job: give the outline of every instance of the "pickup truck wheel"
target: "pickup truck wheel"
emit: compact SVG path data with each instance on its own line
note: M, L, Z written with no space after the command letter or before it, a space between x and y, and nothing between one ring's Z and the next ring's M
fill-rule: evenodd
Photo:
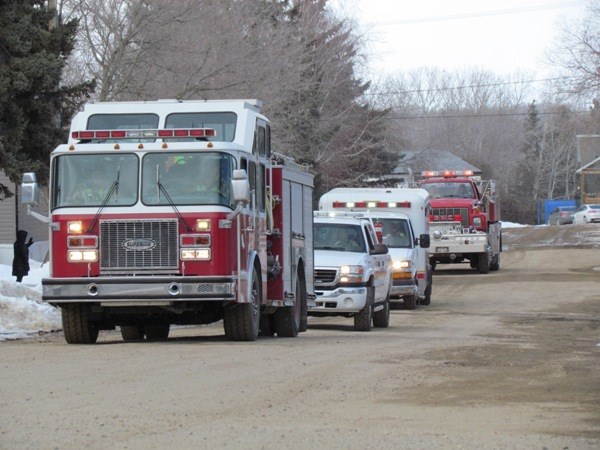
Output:
M481 253L478 255L477 268L478 272L482 274L486 274L488 273L490 269L489 256L487 252L485 253Z
M124 341L138 341L144 339L144 332L142 327L137 325L123 325L120 327L121 331L121 335Z
M70 344L92 344L96 342L98 337L99 331L98 327L89 319L90 311L90 306L85 304L70 304L62 308L61 313L63 330L66 342Z
M363 309L357 313L354 317L354 331L370 331L372 324L372 315L374 299L374 286L367 287L367 298L366 303Z
M258 271L254 269L252 277L251 301L248 303L236 304L226 307L223 313L223 321L225 334L228 339L236 341L253 341L257 339L259 330L261 294L261 286Z
M150 324L144 325L144 329L146 336L147 340L154 341L166 340L168 337L170 329L170 324L166 323L167 324Z
M300 329L303 305L306 301L306 297L303 293L302 283L300 282L299 277L297 277L295 291L294 302L293 306L279 307L275 313L275 323L278 337L296 337Z
M373 326L377 328L386 328L389 326L390 312L389 291L387 295L383 305L383 309L373 313Z
M412 310L416 309L416 307L418 300L418 294L412 294L412 295L404 297L404 309L408 310Z
M492 260L490 264L489 270L492 271L498 271L500 267L500 253L498 253L492 257Z

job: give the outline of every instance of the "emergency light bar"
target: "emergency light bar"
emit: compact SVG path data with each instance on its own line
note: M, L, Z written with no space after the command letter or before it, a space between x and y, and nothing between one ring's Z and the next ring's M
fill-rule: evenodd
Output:
M451 178L459 176L472 177L474 174L472 170L457 171L449 170L445 170L443 171L423 171L420 175L424 178L438 177Z
M141 139L164 138L180 138L191 137L195 138L206 137L216 137L217 133L215 129L207 128L192 128L190 129L150 129L108 130L91 130L75 131L71 133L71 138L79 140L93 140L120 139L124 138Z
M411 202L403 201L405 202L391 202L371 201L349 202L337 201L333 201L333 208L411 208Z

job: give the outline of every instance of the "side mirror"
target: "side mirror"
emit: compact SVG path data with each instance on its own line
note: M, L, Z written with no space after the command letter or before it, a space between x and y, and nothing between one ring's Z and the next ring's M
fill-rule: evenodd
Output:
M422 248L429 248L430 246L430 235L428 234L421 234L419 238L419 246Z
M387 245L383 244L374 244L374 248L371 254L376 255L388 254L389 250Z
M233 174L231 182L233 197L235 203L245 206L250 202L250 190L249 183L247 175L246 170L242 169L233 170Z
M39 202L39 194L40 190L36 175L32 172L28 172L23 174L21 186L21 203L24 205L37 205Z

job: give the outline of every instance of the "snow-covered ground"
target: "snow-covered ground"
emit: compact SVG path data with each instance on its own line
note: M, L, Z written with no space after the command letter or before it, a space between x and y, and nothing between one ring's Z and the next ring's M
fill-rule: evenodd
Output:
M12 275L12 266L0 264L0 341L21 338L38 334L40 332L47 332L61 329L60 309L41 302L41 294L42 290L41 279L48 276L48 263L42 266L39 262L31 260L30 264L32 269L28 276L24 277L23 283L17 283ZM525 227L525 225L503 222L503 228Z

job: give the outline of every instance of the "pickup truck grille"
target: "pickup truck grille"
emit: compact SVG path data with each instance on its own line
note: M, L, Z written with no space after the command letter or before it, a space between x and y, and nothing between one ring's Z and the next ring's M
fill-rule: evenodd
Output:
M464 228L469 226L469 212L468 208L432 208L432 214L434 221L439 222L450 221L454 221L454 215L460 215L461 219L461 224Z
M335 269L315 269L315 284L330 284L334 283L336 278L337 272Z
M100 267L101 273L117 272L158 272L173 271L178 268L178 220L113 220L113 221L100 221Z

